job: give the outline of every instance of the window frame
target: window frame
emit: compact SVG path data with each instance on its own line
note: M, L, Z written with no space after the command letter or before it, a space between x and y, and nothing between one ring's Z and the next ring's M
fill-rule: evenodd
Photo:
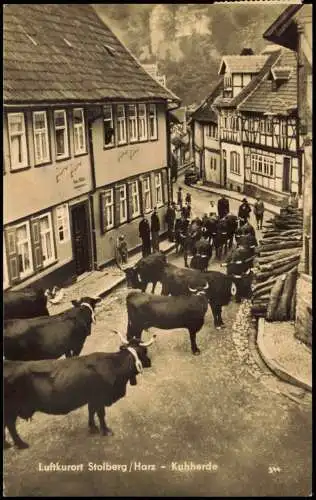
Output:
M56 231L58 242L59 244L63 244L67 243L70 239L70 231L69 212L69 208L67 202L56 207ZM59 217L58 211L60 210L63 209L62 221L64 237L61 241L60 234L60 225L58 221ZM66 233L66 238L65 236Z
M107 103L102 106L103 117L103 145L104 149L113 148L111 147L115 146L115 141L114 132L113 133L111 138L111 142L107 144L105 144L105 124L106 122L110 122L110 126L113 130L114 131L114 122L113 109L113 105L111 103ZM109 108L111 112L111 118L105 118L105 108Z
M48 163L51 161L50 149L49 138L49 132L47 116L47 111L45 110L39 110L37 111L33 111L32 113L33 125L33 131L34 151L34 155L35 165L40 165ZM46 132L45 136L45 140L47 152L47 156L44 158L43 156L41 159L37 159L36 150L36 136L43 133L44 131ZM37 130L35 126L35 119L36 115L41 115L39 114L44 114L45 128L43 129Z
M140 200L139 181L138 180L134 180L133 182L132 180L132 190L131 188L132 194L131 192L132 200L132 209L131 218L134 218L140 215L141 211ZM138 210L135 210L134 212L134 203L135 197L137 200L137 204ZM136 191L134 191L134 186L136 186Z
M124 223L127 222L128 218L128 213L127 194L127 188L126 184L119 184L117 187L119 191L119 217L120 223ZM123 202L125 209L125 216L126 217L122 216L122 202ZM121 193L121 189L125 190L124 191L124 195L122 198Z
M116 129L117 144L120 145L127 144L127 131L126 114L125 105L123 104L117 104L116 109ZM118 130L120 129L125 131L124 132L124 138L123 140L119 140L119 135ZM124 116L123 117L119 117L119 113L118 112L119 108L123 109ZM123 123L122 129L120 128Z
M139 103L137 107L138 115L137 113L138 125L138 132L139 142L143 142L148 140L148 133L147 114L147 107L145 103ZM141 135L141 128L140 124L142 120L145 133L142 137ZM140 113L141 106L144 111L143 117Z
M149 139L152 140L157 140L158 138L158 133L157 114L157 107L156 103L151 103L149 104L148 113L149 133ZM154 133L152 136L151 131L151 121L153 119L154 129ZM151 110L154 110L154 112L153 116L151 116Z
M239 153L235 151L231 151L230 154L230 173L232 173L236 175L240 175L240 153Z
M137 105L134 103L130 103L127 105L128 111L127 115L128 131L129 143L133 143L138 142L138 122ZM135 115L130 115L130 108L133 107L135 111ZM135 135L132 136L131 131L134 128Z
M68 128L67 111L64 109L55 109L53 113L54 123L55 146L55 152L56 160L60 160L69 158L70 154L69 147L69 137ZM63 128L64 130L64 142L66 149L65 153L62 155L58 155L57 152L57 145L56 130L59 130ZM64 117L65 123L64 127L58 126L56 129L56 125L55 118L56 113L63 113Z
M12 227L15 231L16 237L16 253L18 260L18 270L19 280L22 280L28 277L34 273L33 251L32 246L31 233L30 228L30 224L29 220L19 224ZM21 272L19 266L19 255L18 229L26 225L27 240L29 251L29 255L30 267L29 271L25 272Z
M250 160L250 164L251 172L252 172L259 175L264 176L271 178L274 178L275 174L275 158L274 158L270 156L256 153L251 153ZM261 163L261 172L259 169ZM272 174L271 171L271 167L272 169Z
M143 208L144 213L149 213L152 209L152 202L151 189L150 176L146 176L142 181L143 193L144 204L145 206ZM149 206L150 207L146 208L146 196L147 192L149 196ZM145 188L145 183L149 184L148 185L147 188Z
M8 135L9 142L10 160L10 171L17 171L21 169L27 168L29 165L29 161L28 146L26 129L25 112L18 112L14 113L7 113ZM12 152L12 148L11 137L19 135L22 137L21 142L21 155L24 148L25 157L21 164L17 165L13 165L12 158L13 157ZM22 129L21 133L11 133L10 128L10 117L15 116L22 116Z
M104 205L103 210L107 210L109 207L111 212L112 223L110 225L108 222L109 218L108 216L106 217L107 223L108 224L104 227L106 231L111 229L114 228L115 223L114 219L115 215L114 210L115 205L114 198L114 188L110 188L103 191L104 197ZM108 193L112 194L111 195L111 202L107 203L105 199Z
M85 123L84 108L73 108L72 113L73 125L73 129L74 149L74 157L79 156L87 153L86 131ZM75 139L76 135L75 130L80 128L81 127L82 127L84 147L80 150L76 150L76 141ZM81 124L75 123L74 116L76 111L81 111L82 120Z
M159 207L163 206L163 197L162 180L162 176L161 172L156 173L155 171L154 176L154 180L155 194L155 198L156 206ZM160 191L160 200L162 201L158 201L157 193L159 189ZM159 183L157 186L157 177L159 179Z
M42 259L42 264L43 268L45 268L52 264L52 263L56 261L56 255L54 241L54 234L52 221L52 217L50 212L45 212L47 213L42 214L34 219L34 221L38 221L39 223L39 231L41 243ZM52 252L52 256L49 260L45 260L44 257L44 249L42 241L42 239L41 220L45 218L46 216L48 219L48 223L49 227L48 230L45 230L45 234L50 233L50 241Z

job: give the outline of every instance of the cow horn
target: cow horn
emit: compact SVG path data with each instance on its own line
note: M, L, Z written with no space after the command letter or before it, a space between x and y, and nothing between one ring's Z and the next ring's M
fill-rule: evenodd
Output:
M122 342L123 343L127 345L129 342L128 343L127 339L124 338L120 332L116 330L112 330L113 332L119 336Z
M188 287L189 291L194 292L198 291L196 290L198 289L195 289Z
M143 343L142 341L139 345L143 347L147 347L153 344L156 338L156 334L154 334L151 339L147 342Z
M206 290L209 288L209 283L207 282L205 286L204 285L203 289Z

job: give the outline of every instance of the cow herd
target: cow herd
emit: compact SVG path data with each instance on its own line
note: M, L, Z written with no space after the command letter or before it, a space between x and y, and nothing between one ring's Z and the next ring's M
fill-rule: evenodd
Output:
M222 307L230 302L235 287L237 300L251 297L251 269L254 250L249 232L239 238L244 238L227 260L227 274L216 271L203 271L178 267L169 263L165 255L159 252L145 257L132 267L125 269L127 286L134 289L127 296L126 301L128 321L126 339L119 334L122 342L119 351L115 353L98 352L80 357L86 338L91 334L91 327L95 319L95 310L101 298L84 297L72 301L73 308L53 316L48 315L47 297L43 291L26 288L20 291L9 291L4 294L4 428L8 429L14 443L19 448L29 447L17 434L16 423L18 417L29 420L36 411L54 415L62 415L88 404L88 425L91 433L99 432L94 419L98 416L101 434L106 435L111 433L105 422L105 408L125 396L127 383L136 385L136 377L144 368L152 366L147 354L147 348L154 339L146 343L141 340L143 330L153 327L165 330L184 328L189 332L192 354L200 354L196 341L196 334L202 328L209 303L214 319L214 326L218 329L223 328ZM157 282L161 283L161 295L154 294ZM152 283L152 293L146 293L148 283ZM4 435L4 448L10 446ZM64 355L66 359L57 359Z

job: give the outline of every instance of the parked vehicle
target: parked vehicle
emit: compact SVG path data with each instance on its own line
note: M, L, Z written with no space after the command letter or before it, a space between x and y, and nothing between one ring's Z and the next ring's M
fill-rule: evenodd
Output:
M195 168L191 167L192 168L187 169L184 176L184 183L187 185L195 184L199 179L199 176Z

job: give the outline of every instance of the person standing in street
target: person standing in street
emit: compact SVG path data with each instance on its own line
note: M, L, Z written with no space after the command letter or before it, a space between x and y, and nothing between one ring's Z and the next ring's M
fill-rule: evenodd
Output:
M242 204L240 205L238 213L238 217L244 221L244 225L248 220L250 215L251 209L251 208L246 198L245 197L242 201Z
M172 204L168 203L168 207L166 212L165 219L168 229L168 238L170 242L174 242L174 228L176 215L175 204L174 202L170 203Z
M177 193L177 203L179 206L181 211L182 208L183 202L182 192L182 188L180 186Z
M150 231L150 228L148 220L143 216L141 221L139 224L139 236L142 240L142 256L145 257L151 253Z
M264 209L265 209L263 201L261 200L259 196L258 195L256 203L254 205L254 213L256 218L257 224L257 230L262 229L263 218L264 214Z
M188 191L185 198L186 205L187 204L191 204L191 199L192 201L191 195Z
M224 194L223 194L219 200L218 201L218 214L220 218L221 219L225 217L229 212L230 208L229 205L229 201Z
M152 243L153 251L155 252L159 252L159 239L160 223L159 218L157 213L157 209L155 206L151 218L151 227Z

